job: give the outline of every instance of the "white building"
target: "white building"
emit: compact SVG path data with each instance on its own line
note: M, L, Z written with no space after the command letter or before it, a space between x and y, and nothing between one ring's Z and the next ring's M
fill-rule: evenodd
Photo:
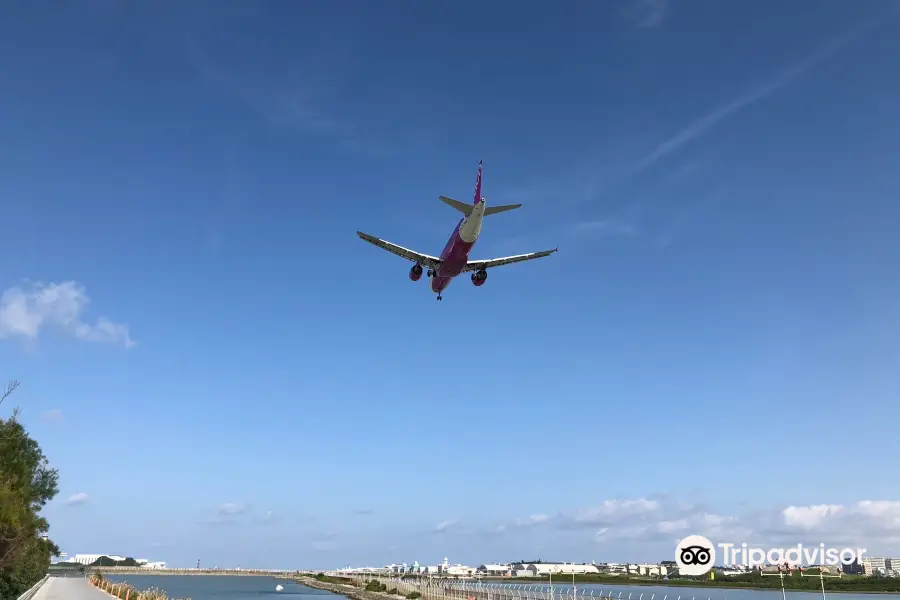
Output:
M480 566L476 569L476 573L481 575L499 577L497 576L507 577L511 575L511 565L489 564L485 564Z
M597 574L601 572L595 565L587 564L564 563L559 566L558 573L570 575L575 574Z
M867 576L879 575L895 577L900 575L900 558L872 557L864 557L861 562Z
M533 563L525 564L519 563L511 566L511 571L515 576L522 577L530 577L554 575L591 574L596 574L601 572L595 565L589 564L565 563Z
M443 574L452 577L470 577L476 574L476 569L465 565L458 564L450 566L443 567Z
M406 562L402 564L394 564L386 565L383 569L392 574L403 574L407 572L407 567Z
M628 565L629 572L637 575L646 576L666 576L668 573L666 567L658 564L634 564L632 565Z

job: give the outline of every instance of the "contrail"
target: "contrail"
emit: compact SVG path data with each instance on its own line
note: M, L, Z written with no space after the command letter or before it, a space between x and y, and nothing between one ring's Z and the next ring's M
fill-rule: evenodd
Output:
M757 88L734 99L695 121L672 137L659 144L654 150L626 171L625 178L631 177L643 171L664 157L674 152L686 143L705 133L725 119L749 105L761 101L777 91L789 85L801 76L827 59L833 56L860 36L884 21L886 15L880 15L867 19L850 30L832 40L799 62L785 69L771 80ZM900 8L900 3L894 5L888 16L893 16Z

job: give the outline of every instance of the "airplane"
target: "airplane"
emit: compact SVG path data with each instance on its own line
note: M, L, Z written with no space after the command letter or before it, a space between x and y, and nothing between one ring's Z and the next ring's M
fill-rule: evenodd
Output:
M484 284L487 278L487 269L548 256L558 251L557 249L485 260L469 260L469 254L477 241L481 231L483 217L519 208L522 204L502 205L487 207L485 198L481 197L483 161L479 161L474 194L474 201L471 205L440 195L440 200L459 211L464 215L457 224L439 257L431 256L414 251L357 230L357 235L362 239L385 250L415 263L408 274L411 281L418 281L426 269L431 291L437 294L437 300L442 300L442 293L456 276L472 271L471 280L474 285L479 287Z

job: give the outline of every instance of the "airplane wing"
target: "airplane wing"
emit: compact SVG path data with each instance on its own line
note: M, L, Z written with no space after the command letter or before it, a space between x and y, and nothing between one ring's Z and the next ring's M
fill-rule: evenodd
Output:
M473 271L522 262L548 256L558 251L559 248L551 250L538 252L512 256L500 258L484 260L469 261L464 271Z
M419 253L359 231L357 231L358 236L362 239L370 243L396 255L411 261L416 262L429 269L435 269L441 262L439 258Z

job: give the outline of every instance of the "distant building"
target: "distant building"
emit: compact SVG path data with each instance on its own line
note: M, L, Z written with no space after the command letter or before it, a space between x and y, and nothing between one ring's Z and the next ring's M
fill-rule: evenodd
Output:
M635 564L633 565L629 565L629 572L642 576L665 576L668 574L668 570L663 566L659 564Z
M596 565L590 564L564 563L559 566L559 573L571 575L574 574L599 574L600 570Z
M407 572L407 566L404 562L404 564L391 564L384 567L386 571L392 574L403 574Z
M88 565L94 563L100 558L104 556L114 561L125 561L127 557L110 554L76 554L72 561L82 564Z
M876 557L864 557L862 561L862 565L864 572L867 576L896 576L900 575L900 559L896 558Z
M513 575L519 577L533 577L553 575L592 574L599 574L601 571L597 566L592 564L536 562L537 563L517 563L510 566L510 570Z
M446 566L442 565L442 574L451 577L470 577L476 574L476 569L465 565L457 564L458 565Z
M865 573L864 567L857 561L859 560L854 560L854 562L850 564L842 564L842 573L850 575L861 575Z
M511 565L485 564L480 566L476 569L476 573L483 576L506 577L511 575Z

